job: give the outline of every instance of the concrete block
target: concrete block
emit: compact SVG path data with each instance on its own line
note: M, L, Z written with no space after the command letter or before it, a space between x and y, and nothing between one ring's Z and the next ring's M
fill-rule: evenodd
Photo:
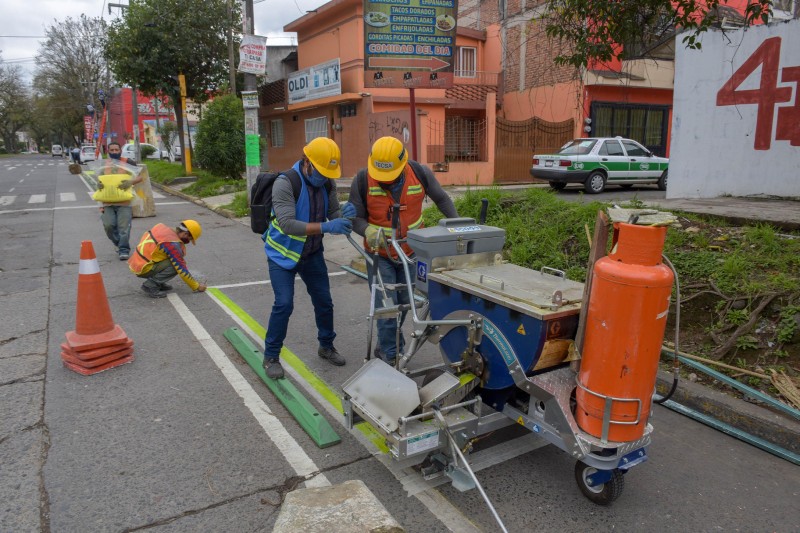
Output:
M401 533L405 531L361 480L351 480L340 484L327 487L298 489L287 494L272 533L295 533L299 531L306 533Z

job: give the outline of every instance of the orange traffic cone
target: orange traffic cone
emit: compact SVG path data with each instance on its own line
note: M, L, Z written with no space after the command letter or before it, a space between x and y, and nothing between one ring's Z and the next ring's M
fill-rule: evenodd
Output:
M98 263L91 241L83 241L81 246L76 314L76 329L66 333L66 343L61 345L62 350L61 355L65 366L84 375L92 374L133 361L133 341L129 339L121 327L113 322L109 305Z

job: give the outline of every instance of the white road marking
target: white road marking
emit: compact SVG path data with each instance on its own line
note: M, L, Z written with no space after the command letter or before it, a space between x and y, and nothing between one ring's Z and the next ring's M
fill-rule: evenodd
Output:
M18 168L15 166L11 166L6 169L8 170L12 170Z
M30 196L30 198L28 202L30 204L42 203L46 202L46 194L35 194Z
M232 284L228 284L209 286L210 287L220 289L260 285L270 284L272 282L269 280L261 280L259 281L245 282ZM339 276L348 274L348 272L340 271L342 272L337 272L329 273L329 277Z
M46 211L66 210L83 209L97 209L99 205L95 204L93 205L65 206L53 207L32 208L12 210L0 210L0 215L7 214L11 214L27 212ZM175 202L170 202L156 203L155 206L184 205L190 202L183 202L177 201Z
M153 198L156 199L164 199L165 197L165 196L157 192L153 191L152 194Z
M184 303L178 295L171 293L168 297L170 302L199 342L203 347L239 396L266 434L278 448L286 460L299 476L307 477L306 486L313 487L321 487L330 486L330 483L324 474L320 473L318 467L286 429L253 389L230 360Z
M431 488L412 495L433 514L448 530L463 533L480 533L480 529L475 526L466 516L435 488ZM284 372L325 410L334 419L341 420L342 414L335 408L312 387L289 365L283 365ZM354 437L383 464L396 479L402 483L401 477L408 475L397 464L393 464L392 459L376 450L375 446L362 434L354 429L349 432ZM211 293L205 292L238 326L244 332L258 345L263 344L263 340L232 311ZM329 275L347 274L345 272L338 272ZM260 284L264 282L260 281L253 284Z
M24 182L24 178L23 178L19 180L19 184L20 183Z
M13 195L8 195L10 196L0 196L0 205L9 205L13 203L17 196Z
M60 201L65 202L67 202L76 201L76 197L75 193L69 192L65 192L67 193L60 193Z
M15 187L12 187L9 191L9 192L13 192L15 189Z

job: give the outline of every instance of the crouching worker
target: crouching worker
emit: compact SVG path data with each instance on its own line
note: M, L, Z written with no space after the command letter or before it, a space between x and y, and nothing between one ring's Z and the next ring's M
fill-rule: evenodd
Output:
M185 258L186 252L185 245L190 242L194 245L202 232L200 224L193 220L183 220L174 230L160 223L144 233L128 262L130 270L139 277L146 279L141 288L150 298L163 298L173 287L166 282L178 275L194 292L202 292L206 290L206 285L197 281L188 270Z

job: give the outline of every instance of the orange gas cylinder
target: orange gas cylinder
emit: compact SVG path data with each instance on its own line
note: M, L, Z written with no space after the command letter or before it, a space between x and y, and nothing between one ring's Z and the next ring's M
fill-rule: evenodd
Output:
M638 439L643 435L649 416L674 277L672 271L660 261L667 228L615 223L612 252L595 263L586 319L584 344L576 394L576 420L581 429L606 441L626 442Z

